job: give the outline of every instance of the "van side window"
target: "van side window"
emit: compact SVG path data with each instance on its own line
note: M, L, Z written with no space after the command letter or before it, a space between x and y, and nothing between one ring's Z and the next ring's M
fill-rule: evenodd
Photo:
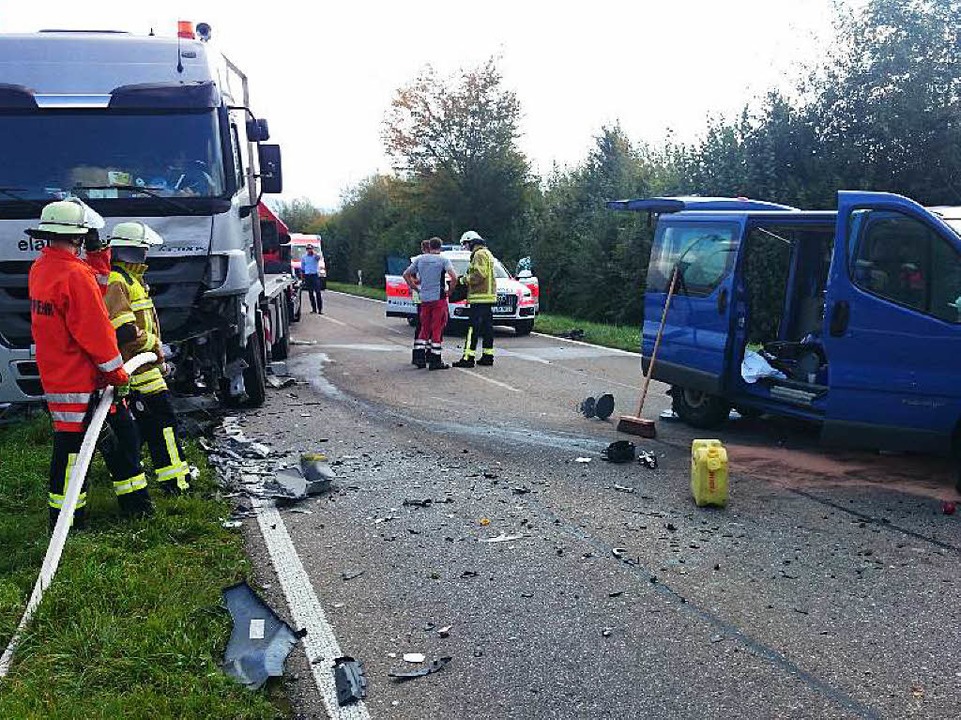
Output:
M852 277L856 285L869 292L898 304L952 323L961 323L961 256L946 240L922 222L903 214L887 211L861 211L858 220L861 230L852 264Z
M663 293L667 291L675 266L679 266L684 288L687 294L694 296L706 296L711 294L732 269L738 248L739 226L731 223L673 223L661 221L658 226L647 276L647 289Z

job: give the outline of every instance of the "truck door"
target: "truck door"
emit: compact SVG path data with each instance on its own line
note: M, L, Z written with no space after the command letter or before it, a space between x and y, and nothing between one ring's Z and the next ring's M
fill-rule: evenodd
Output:
M733 272L744 224L743 216L712 216L694 219L676 215L662 215L656 231L647 280L642 341L645 370L653 348L674 269L679 269L679 281L668 313L654 372L654 378L673 385L714 395L721 394L727 369L731 331Z
M961 414L961 386L958 369L961 362L961 237L937 217L904 197L882 193L840 192L834 251L827 290L823 336L828 366L829 388L823 436L826 442L931 452L947 450Z

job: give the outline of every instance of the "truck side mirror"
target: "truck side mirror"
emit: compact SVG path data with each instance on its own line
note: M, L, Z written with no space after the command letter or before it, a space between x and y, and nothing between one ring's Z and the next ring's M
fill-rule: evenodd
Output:
M269 127L266 119L259 119L251 117L246 121L246 129L248 140L255 142L264 142L270 139Z
M281 193L283 188L281 160L281 154L279 145L269 145L259 144L258 149L262 193L273 194Z

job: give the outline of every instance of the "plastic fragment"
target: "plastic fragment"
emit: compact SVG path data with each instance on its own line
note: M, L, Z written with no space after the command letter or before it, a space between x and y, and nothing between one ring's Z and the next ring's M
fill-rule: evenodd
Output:
M391 672L388 676L396 681L401 682L422 677L441 670L453 659L449 656L446 656L434 659L431 663L415 670L400 672Z
M366 698L368 682L362 662L348 656L343 656L335 659L333 668L338 704L344 706Z

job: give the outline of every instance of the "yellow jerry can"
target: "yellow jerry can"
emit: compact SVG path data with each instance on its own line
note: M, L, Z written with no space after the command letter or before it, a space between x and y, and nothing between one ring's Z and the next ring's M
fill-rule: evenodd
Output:
M728 466L727 453L721 442L716 439L695 439L692 443L691 476L691 491L697 506L714 505L722 507L726 506L728 499Z

